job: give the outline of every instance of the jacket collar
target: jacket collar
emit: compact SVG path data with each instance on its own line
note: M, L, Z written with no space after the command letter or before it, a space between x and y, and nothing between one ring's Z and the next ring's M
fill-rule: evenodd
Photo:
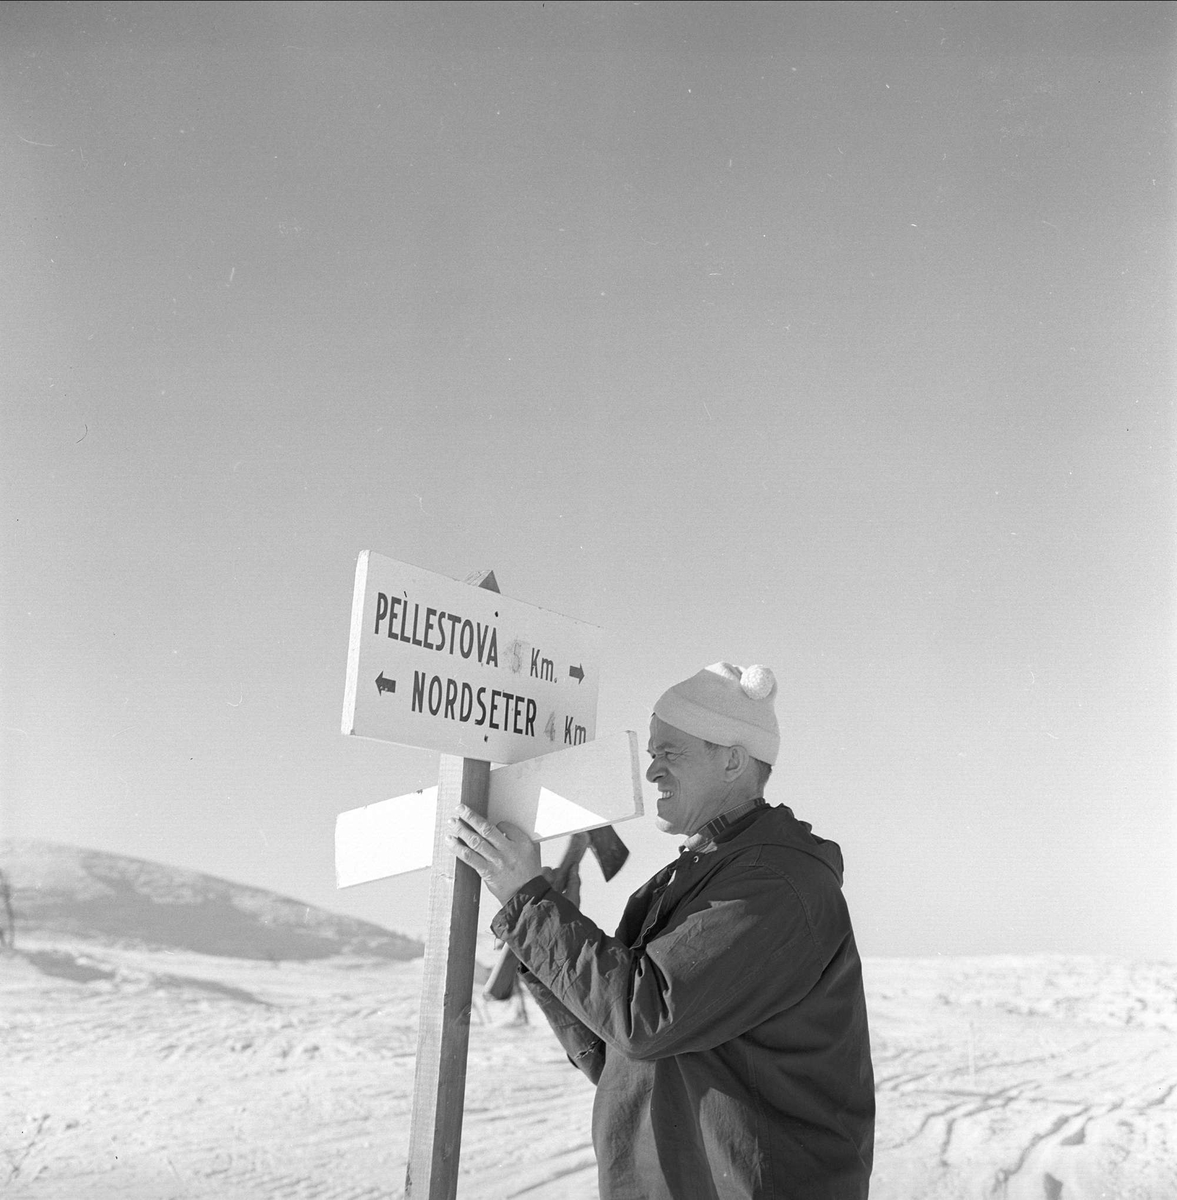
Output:
M726 839L721 837L728 830L756 810L768 807L767 802L763 797L757 797L721 814L706 824L688 839L680 848L681 853L715 848L713 844Z

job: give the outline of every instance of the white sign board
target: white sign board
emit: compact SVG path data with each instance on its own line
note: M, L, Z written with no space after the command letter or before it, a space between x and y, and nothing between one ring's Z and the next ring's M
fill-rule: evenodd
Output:
M359 555L354 590L342 732L499 763L512 763L592 740L595 732L601 633L596 627L367 551Z
M488 812L491 822L512 821L538 841L637 817L643 813L643 778L636 735L628 731L574 748L490 770ZM336 886L344 887L428 867L432 863L438 789L434 787L339 814L336 824Z

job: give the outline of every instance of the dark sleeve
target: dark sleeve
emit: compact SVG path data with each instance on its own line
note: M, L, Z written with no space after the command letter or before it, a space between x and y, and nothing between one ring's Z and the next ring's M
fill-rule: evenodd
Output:
M611 1046L632 1058L649 1059L714 1048L800 1001L813 988L835 948L829 936L818 936L817 929L832 920L821 896L800 894L788 874L769 863L729 859L693 897L680 903L666 929L636 951L606 934L553 890L522 889L495 917L492 929L573 1017ZM838 908L830 897L827 908Z
M577 1067L595 1084L599 1081L604 1065L605 1043L565 1008L548 988L529 972L523 971L520 977L536 1001L573 1066Z
M569 1061L586 1075L595 1085L598 1081L604 1066L605 1047L602 1039L570 1013L541 981L528 970L520 960L519 977L534 998L568 1057ZM535 898L546 893L556 894L542 877L529 882L520 890Z

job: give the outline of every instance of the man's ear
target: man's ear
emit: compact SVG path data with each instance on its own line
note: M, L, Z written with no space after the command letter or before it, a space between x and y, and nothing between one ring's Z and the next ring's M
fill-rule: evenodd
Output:
M728 753L725 770L725 774L728 779L733 781L741 776L751 761L751 756L745 747L737 744L727 748Z

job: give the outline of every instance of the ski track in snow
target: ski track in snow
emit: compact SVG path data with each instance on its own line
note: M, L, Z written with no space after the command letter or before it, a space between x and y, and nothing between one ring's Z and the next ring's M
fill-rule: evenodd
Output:
M878 1104L876 1163L871 1195L889 1200L949 1200L992 1197L1004 1200L1175 1200L1177 1194L1177 966L1098 959L1009 957L989 959L871 960L867 965Z
M339 957L279 965L54 937L18 940L18 953L0 957L0 1200L368 1200L402 1196L407 1149L421 964ZM879 1105L873 1200L1173 1200L1177 1191L1177 966L1097 959L1012 958L868 961L866 965ZM459 1195L467 1200L589 1200L597 1195L590 1135L592 1086L572 1069L534 1008L529 1024L512 1024L513 1008L490 1003L472 1024Z

